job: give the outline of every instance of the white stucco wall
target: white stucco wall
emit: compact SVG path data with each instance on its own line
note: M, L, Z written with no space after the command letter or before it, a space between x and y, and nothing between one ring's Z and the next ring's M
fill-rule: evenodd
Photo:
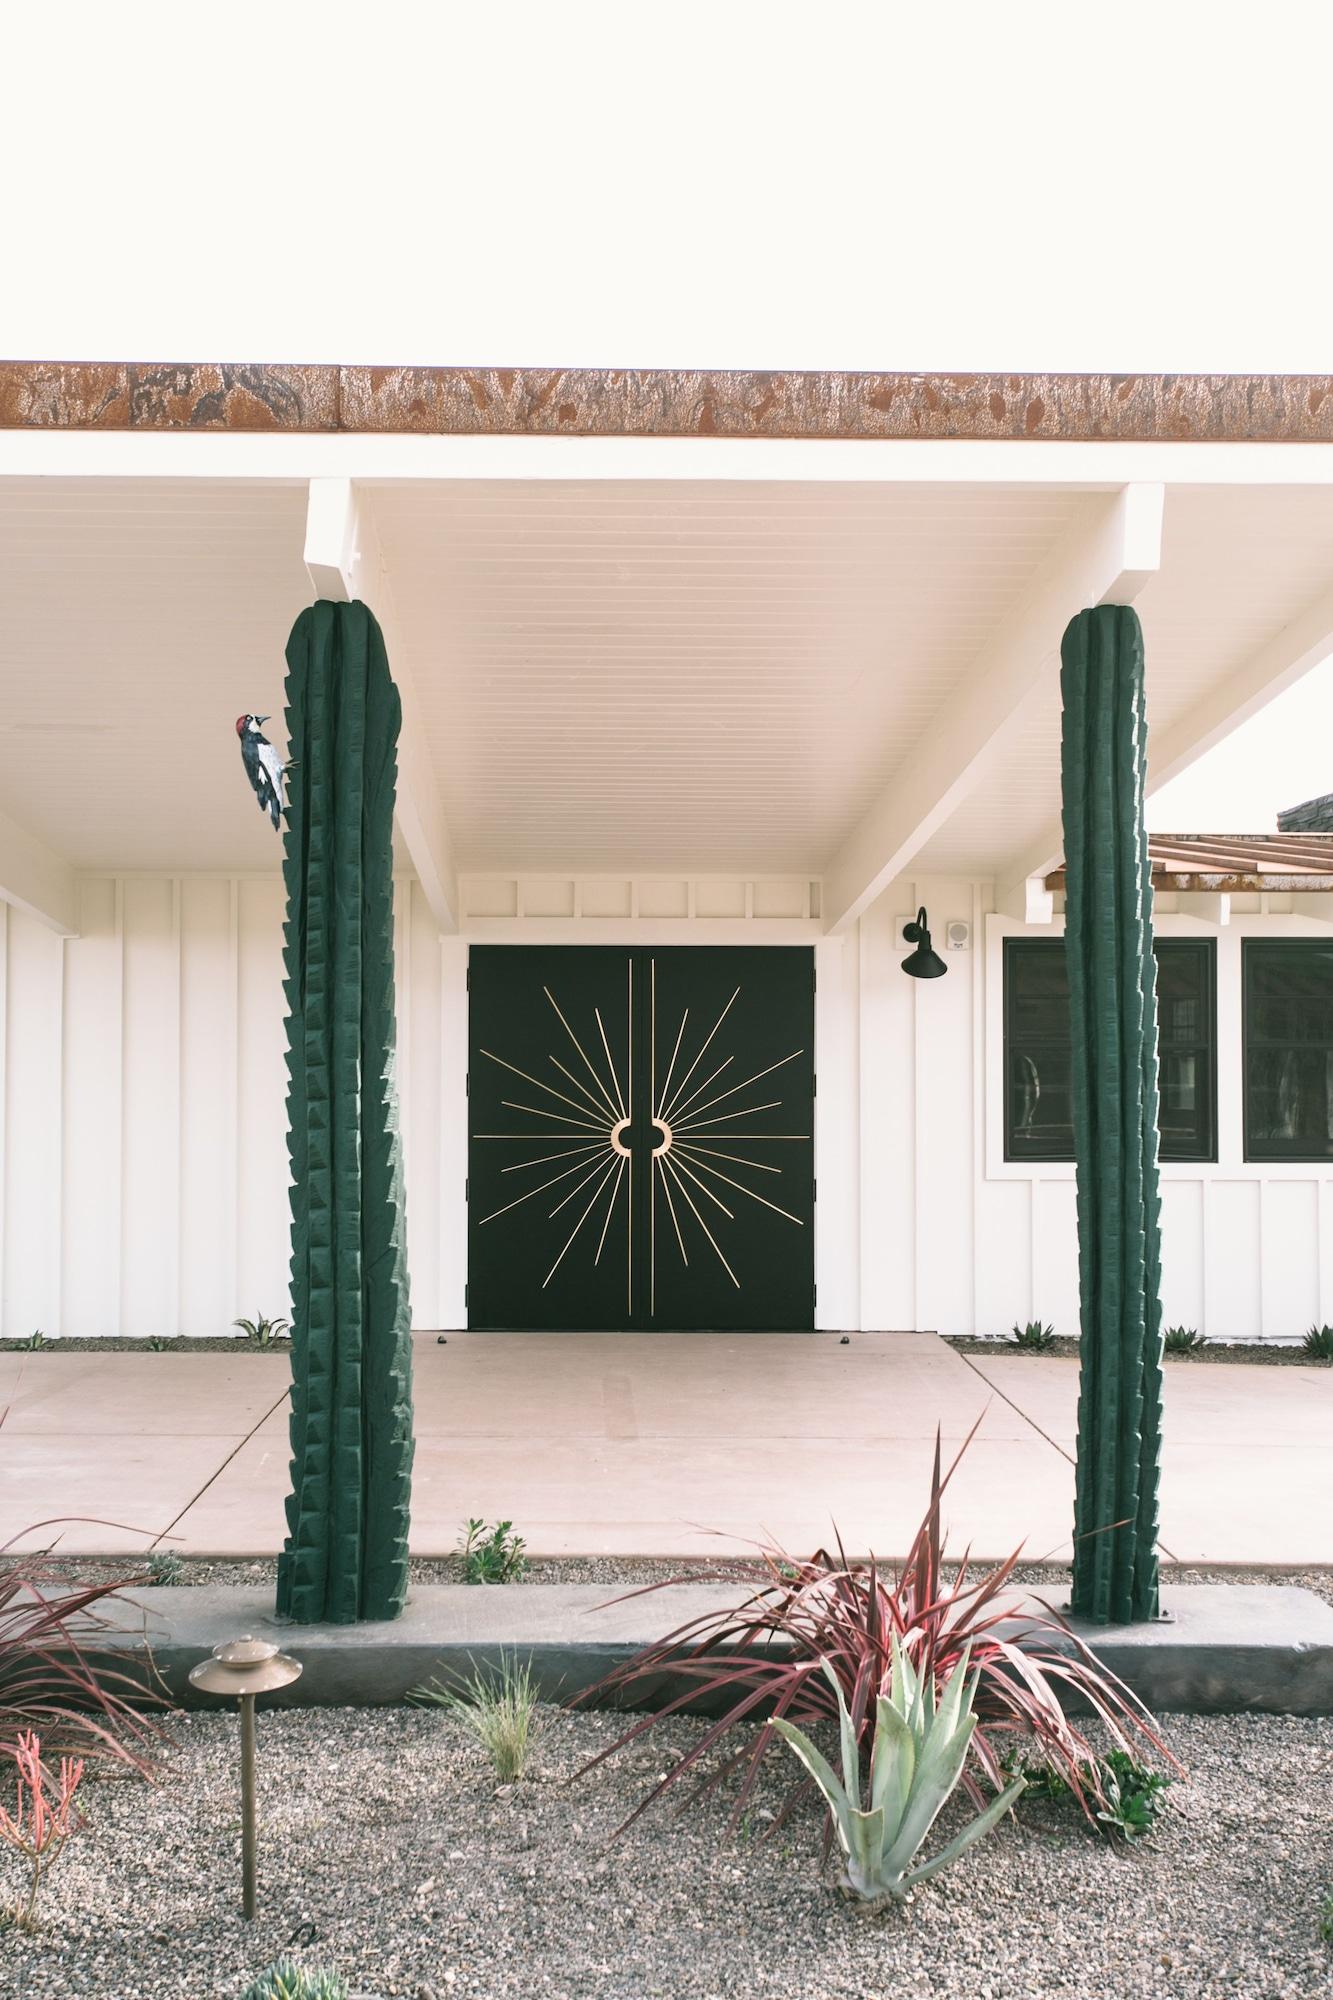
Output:
M0 1325L6 1335L214 1334L241 1313L284 1309L287 1247L280 885L276 877L83 879L80 936L67 942L0 904ZM819 1325L996 1332L1032 1315L1077 1330L1077 1279L1072 1167L1005 1165L999 1128L1000 949L1006 921L990 916L986 883L936 880L894 884L847 937L817 941L817 1318ZM1238 915L1218 936L1219 1163L1163 1169L1165 1315L1222 1337L1290 1337L1333 1315L1333 1173L1322 1166L1248 1167L1240 1157L1239 941L1245 933L1320 929L1294 916ZM466 937L440 940L421 894L404 881L398 894L399 1052L414 1319L419 1328L462 1325L466 1253ZM765 919L766 891L737 896L735 917L644 918L651 897L631 897L632 918L502 916L473 922L473 935L542 941L779 941L784 919ZM926 901L938 948L951 919L971 925L971 949L947 953L949 977L929 983L903 978L897 924ZM535 890L523 907L564 909L567 899ZM1200 931L1198 920L1163 913L1159 928ZM791 917L792 942L813 940L814 922Z

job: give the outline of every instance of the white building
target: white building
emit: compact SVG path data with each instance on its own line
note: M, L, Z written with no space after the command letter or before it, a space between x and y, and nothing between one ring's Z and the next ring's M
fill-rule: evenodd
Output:
M420 1329L482 1323L865 1327L996 1333L1033 1316L1078 1329L1073 1170L1060 1099L1059 752L1058 641L1084 605L1134 601L1147 637L1151 787L1166 783L1333 648L1333 408L1299 384L1070 383L478 376L470 399L448 371L25 371L13 364L0 397L0 869L3 1031L0 1322L4 1335L208 1335L287 1296L280 844L245 788L232 720L244 710L281 719L283 642L311 591L362 595L380 617L405 709L400 765L399 1052L414 1319ZM1159 850L1162 981L1164 1315L1220 1338L1290 1338L1333 1311L1333 880L1309 835L1291 849ZM488 1151L481 1108L551 1136L512 1167L558 1159L550 1201L496 1200L509 1159ZM652 1168L616 1096L634 1074L673 1129ZM902 926L924 905L946 978L904 978Z

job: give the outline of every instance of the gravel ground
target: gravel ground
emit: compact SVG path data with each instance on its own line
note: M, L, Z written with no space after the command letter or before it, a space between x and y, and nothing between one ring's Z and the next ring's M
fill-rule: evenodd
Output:
M88 1828L52 1871L39 1931L0 1933L0 1991L31 2000L161 2000L183 1994L228 2000L305 1925L310 1958L338 1967L358 1993L436 2000L639 2000L771 1995L777 2000L1039 2000L1061 1994L1084 2000L1328 1998L1333 1954L1317 1937L1318 1909L1333 1876L1333 1721L1263 1717L1172 1720L1171 1743L1191 1772L1147 1848L1112 1851L1059 1808L1035 1802L900 1911L871 1917L842 1902L819 1875L820 1819L812 1807L772 1841L757 1839L787 1771L778 1758L741 1840L724 1842L718 1806L682 1819L658 1808L614 1846L611 1830L701 1725L682 1721L572 1786L565 1782L614 1732L612 1718L545 1712L529 1779L497 1792L481 1753L455 1720L434 1710L288 1711L260 1717L262 1915L250 1930L234 1911L238 1877L235 1718L191 1715L178 1724L178 1749L160 1791L113 1779L91 1787Z
M1313 1361L1305 1354L1301 1339L1288 1341L1238 1342L1210 1340L1203 1346L1185 1353L1163 1355L1166 1366L1208 1364L1255 1363L1269 1365L1321 1366L1326 1364ZM1077 1358L1080 1344L1076 1337L1056 1336L1048 1349L1042 1350L1021 1346L1010 1337L987 1337L943 1336L947 1345L964 1354L1033 1356L1054 1355Z
M530 1559L522 1582L604 1585L608 1594L682 1574L708 1576L712 1570L723 1577L729 1572L725 1560L712 1564L694 1560L676 1563L659 1559L605 1556ZM1308 1569L1254 1568L1204 1568L1162 1564L1161 1577L1165 1584L1244 1583L1282 1584L1306 1588L1333 1604L1333 1568ZM183 1588L213 1584L276 1587L275 1558L223 1559L181 1557L171 1580ZM1013 1572L1016 1585L1043 1590L1057 1607L1067 1601L1069 1568L1055 1565L1025 1565ZM85 1557L52 1564L73 1578L122 1577L133 1573L133 1559ZM452 1558L414 1559L411 1565L412 1585L461 1582L459 1564ZM894 1566L886 1563L879 1567L888 1574ZM953 1574L953 1565L944 1564L946 1574Z

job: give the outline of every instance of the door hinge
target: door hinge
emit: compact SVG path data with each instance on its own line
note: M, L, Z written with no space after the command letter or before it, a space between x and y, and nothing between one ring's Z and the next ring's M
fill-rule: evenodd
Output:
M812 1179L812 1203L817 1202L817 1179Z
M470 1180L465 1176L464 1196L465 1194L465 1204L470 1198Z
M812 1086L812 1099L817 1095L817 1074L812 1071L811 1088Z

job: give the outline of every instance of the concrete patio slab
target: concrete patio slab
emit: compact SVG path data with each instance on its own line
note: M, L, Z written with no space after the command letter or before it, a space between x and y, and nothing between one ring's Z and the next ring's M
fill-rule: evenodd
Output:
M397 1702L432 1677L465 1674L515 1653L529 1660L546 1696L561 1699L594 1686L616 1665L694 1616L731 1607L739 1600L736 1585L702 1583L610 1601L603 1586L521 1585L492 1589L437 1585L415 1589L400 1620L354 1626L300 1626L275 1619L271 1592L252 1587L153 1588L134 1593L146 1616L138 1630L125 1610L127 1636L149 1639L159 1669L175 1697L195 1705L218 1705L188 1688L188 1670L218 1644L246 1631L269 1637L303 1662L303 1678L272 1700L281 1705L367 1704ZM1289 1587L1205 1585L1164 1589L1165 1622L1125 1628L1072 1627L1149 1707L1159 1712L1263 1711L1300 1714L1333 1713L1333 1608L1308 1591Z
M193 1436L172 1446L145 1435L10 1435L0 1431L0 1544L18 1536L17 1548L44 1547L56 1539L61 1553L103 1554L146 1551L187 1508L244 1439L238 1435ZM30 1533L36 1523L59 1521Z
M887 1558L903 1554L924 1505L935 1425L955 1449L979 1416L982 1426L946 1497L950 1546L994 1558L1022 1544L1031 1559L1067 1557L1071 1527L1077 1364L1063 1356L961 1355L933 1335L666 1335L451 1335L416 1340L417 1453L411 1539L418 1555L451 1553L465 1517L512 1518L535 1554L695 1555L723 1550L712 1530L743 1539L769 1534L796 1550L828 1540L835 1522L851 1547ZM188 1554L271 1555L280 1545L288 1477L288 1355L136 1353L0 1355L10 1408L0 1432L0 1541L46 1514L84 1514L127 1527L68 1526L63 1537L71 1551L141 1550L159 1534ZM1183 1562L1303 1566L1331 1561L1333 1369L1184 1364L1167 1368L1162 1520L1163 1556Z
M78 1436L116 1434L170 1438L217 1435L220 1411L225 1411L226 1431L245 1436L285 1399L290 1381L290 1361L286 1352L226 1354L214 1352L160 1353L117 1350L106 1355L49 1353L1 1357L21 1365L0 1375L4 1433Z
M419 1436L413 1484L412 1547L420 1555L446 1555L456 1548L461 1523L470 1516L514 1519L535 1554L728 1554L728 1538L747 1540L768 1535L793 1550L829 1541L838 1526L849 1548L890 1557L905 1554L928 1494L933 1439L736 1438L717 1434L671 1442L560 1436L534 1450L532 1438ZM949 1492L945 1518L952 1547L973 1544L978 1554L1004 1555L1027 1536L1034 1555L1068 1554L1073 1470L1040 1439L990 1439L984 1426ZM268 1425L245 1443L173 1531L172 1546L190 1554L273 1553L280 1547L289 1458L285 1435ZM1030 1539L1034 1518L1049 1535L1039 1546Z
M1164 1374L1165 1433L1172 1444L1245 1445L1279 1434L1287 1442L1326 1445L1333 1437L1333 1368L1314 1366L1183 1362L1166 1364ZM1004 1354L1002 1350L994 1355L971 1352L963 1357L989 1385L1057 1444L1072 1454L1076 1440L1079 1367L1075 1357Z

